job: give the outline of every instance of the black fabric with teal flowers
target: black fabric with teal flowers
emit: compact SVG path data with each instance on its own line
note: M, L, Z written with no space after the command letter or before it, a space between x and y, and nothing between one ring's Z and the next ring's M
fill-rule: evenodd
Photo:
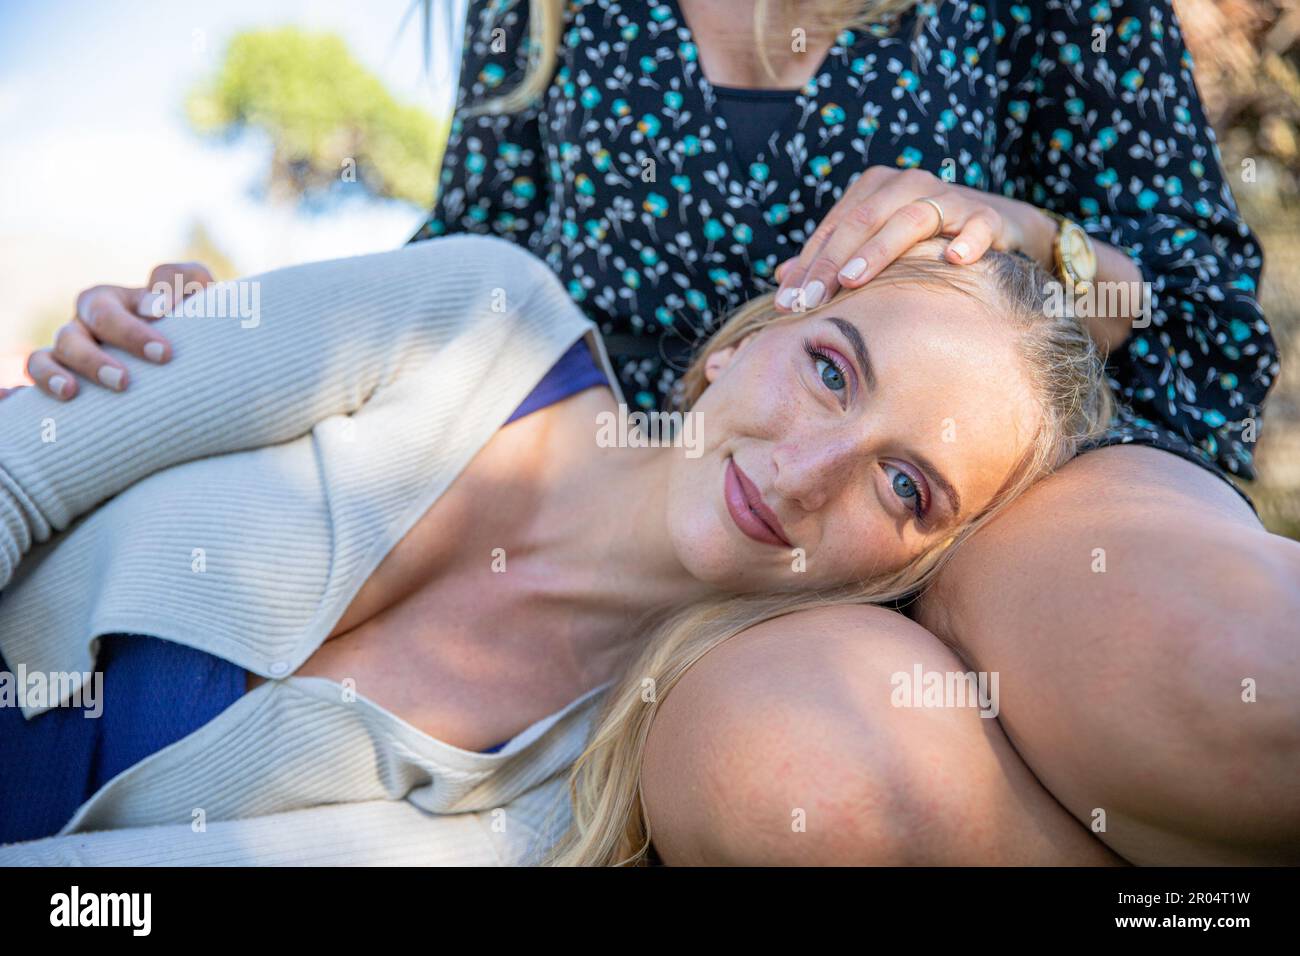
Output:
M1255 297L1263 259L1257 241L1238 214L1192 79L1192 65L1169 1L1041 0L1029 4L922 2L890 23L840 34L814 79L793 96L779 123L759 137L735 137L700 66L694 39L675 0L573 0L567 6L559 63L548 90L534 107L513 115L454 117L434 211L413 241L453 232L491 233L514 240L549 262L578 304L603 332L626 396L642 408L665 405L691 352L727 312L757 293L774 289L774 266L797 252L855 174L872 165L925 169L974 187L1006 194L1074 218L1091 234L1129 252L1152 287L1151 321L1111 355L1107 371L1126 406L1098 445L1135 442L1161 447L1211 469L1250 479L1261 402L1278 373L1277 349ZM522 78L527 56L527 0L470 0L457 109L501 95ZM505 53L493 53L493 30L503 30Z

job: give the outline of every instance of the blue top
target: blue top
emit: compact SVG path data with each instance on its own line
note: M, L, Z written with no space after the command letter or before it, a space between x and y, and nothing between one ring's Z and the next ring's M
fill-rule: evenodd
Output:
M166 639L143 635L114 634L103 637L95 667L103 676L100 716L91 719L80 708L56 707L27 722L18 707L0 706L0 844L44 837L58 832L80 805L106 782L139 761L196 731L245 694L247 671L230 661ZM511 415L506 424L607 380L582 338L563 355ZM504 741L482 752L497 752L510 741ZM0 671L11 671L0 655Z
M507 424L593 386L607 385L607 378L596 362L584 339L579 339L552 367L506 421Z

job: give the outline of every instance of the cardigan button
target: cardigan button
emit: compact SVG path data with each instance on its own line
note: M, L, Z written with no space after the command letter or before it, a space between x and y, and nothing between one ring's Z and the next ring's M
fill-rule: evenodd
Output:
M281 676L285 674L289 671L289 662L281 660L271 663L269 669L271 674L278 676Z

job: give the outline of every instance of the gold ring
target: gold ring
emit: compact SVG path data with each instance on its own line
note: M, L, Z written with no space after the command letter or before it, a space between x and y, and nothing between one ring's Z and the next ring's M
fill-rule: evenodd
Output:
M922 198L918 201L928 204L934 208L939 218L939 222L936 229L929 238L932 239L940 235L944 228L945 220L942 208L938 202L930 198Z

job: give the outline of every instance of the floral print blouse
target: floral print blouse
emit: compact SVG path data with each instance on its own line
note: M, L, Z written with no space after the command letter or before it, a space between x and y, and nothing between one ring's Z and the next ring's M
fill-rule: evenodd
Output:
M603 330L627 399L645 408L666 404L693 348L745 299L775 287L773 268L798 251L855 175L869 166L918 167L969 186L996 191L1072 217L1093 235L1129 252L1152 289L1151 320L1108 359L1110 382L1126 405L1101 444L1136 442L1162 447L1209 468L1250 479L1261 404L1278 371L1277 348L1256 299L1262 251L1236 209L1192 79L1192 65L1169 0L1028 0L1024 3L922 2L885 24L840 34L814 78L792 96L785 119L756 154L737 151L677 0L569 0L554 79L536 106L513 115L464 118L458 110L506 92L522 77L528 54L528 0L471 0L455 116L432 215L412 241L459 231L497 234L519 243L548 261L581 308Z

